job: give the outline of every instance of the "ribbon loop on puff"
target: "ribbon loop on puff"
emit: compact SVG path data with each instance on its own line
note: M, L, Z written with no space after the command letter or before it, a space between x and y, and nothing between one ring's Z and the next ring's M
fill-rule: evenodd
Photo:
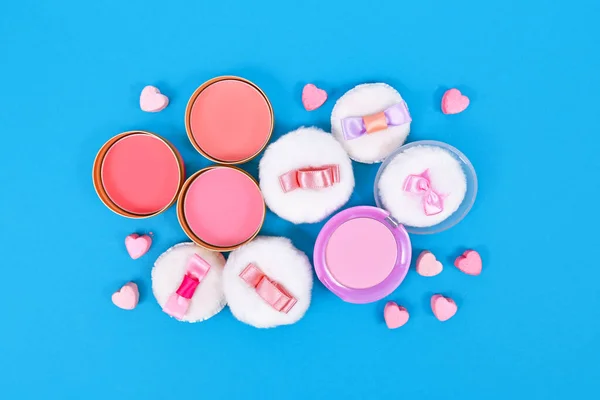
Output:
M391 106L381 112L366 116L358 117L346 117L341 120L342 130L345 140L351 140L356 139L366 134L374 133L386 129L390 127L403 125L412 121L406 103L402 101Z
M339 165L327 165L319 167L310 167L293 170L281 175L279 179L282 190L286 193L298 189L311 189L315 190L330 187L340 182L340 174Z
M443 196L434 190L432 188L428 169L418 175L409 175L405 181L403 190L407 192L421 196L424 209L424 213L428 216L439 214L443 211Z
M272 280L261 271L258 267L251 263L239 274L240 278L246 282L250 286L255 288L257 294L266 302L277 311L285 313L288 313L296 303L297 301L292 295L287 292L285 288L278 283Z
M172 316L180 320L185 316L190 305L191 300L198 286L206 276L211 267L208 262L195 253L188 261L186 273L183 278L182 282L176 292L171 295L163 308L163 311Z

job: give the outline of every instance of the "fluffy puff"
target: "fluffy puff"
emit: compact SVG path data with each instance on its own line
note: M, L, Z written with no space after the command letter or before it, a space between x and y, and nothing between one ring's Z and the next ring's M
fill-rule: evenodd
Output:
M251 242L232 252L227 261L224 271L223 280L225 295L232 313L238 320L258 328L268 328L283 325L293 324L303 317L310 304L313 281L312 269L308 257L302 252L294 247L288 238L259 236ZM286 313L277 311L262 299L239 275L251 263L255 264L266 276L278 283L297 299L297 303Z
M415 227L429 227L437 224L445 220L457 210L465 197L467 189L466 177L460 163L449 151L435 146L422 145L407 149L394 156L382 172L378 184L378 193L382 204L400 224ZM422 197L403 190L403 184L408 176L421 174L428 169L429 171L431 186L437 193L443 195L444 207L442 212L437 214L428 216L424 213Z
M331 127L333 136L339 141L353 160L364 163L374 163L381 162L395 150L404 143L410 131L410 123L392 127L351 140L347 140L343 137L341 119L348 117L366 116L380 112L393 105L403 101L401 95L392 87L384 83L360 84L347 92L336 102L331 115Z
M260 187L267 205L278 216L296 224L301 223L313 223L321 221L343 206L350 199L355 183L351 161L342 146L329 134L317 128L312 127L308 128L302 127L281 137L267 148L259 164L259 171ZM330 164L338 164L340 169L340 182L330 187L317 190L303 189L298 189L285 193L280 186L279 177L291 170L306 167L316 167Z
M157 259L151 273L153 293L157 301L162 308L173 293L179 288L187 269L187 264L192 255L197 254L212 266L205 277L196 289L191 300L190 307L182 320L190 323L203 321L215 315L223 309L226 304L223 288L223 268L225 264L225 259L221 253L209 251L191 242L177 244L166 251Z

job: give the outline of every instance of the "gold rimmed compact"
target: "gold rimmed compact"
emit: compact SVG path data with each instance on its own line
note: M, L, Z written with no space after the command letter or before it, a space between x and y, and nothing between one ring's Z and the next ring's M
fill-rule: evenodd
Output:
M108 208L120 215L131 218L145 218L157 215L169 208L176 200L185 179L184 163L179 153L173 145L165 139L156 134L144 131L128 131L120 134L112 138L102 146L95 159L93 169L93 181L95 190L102 201Z
M217 163L230 165L244 163L252 159L262 152L271 137L274 126L274 116L271 104L264 92L255 84L243 78L232 76L222 76L211 79L200 86L192 95L187 106L185 116L186 131L193 146L205 157Z

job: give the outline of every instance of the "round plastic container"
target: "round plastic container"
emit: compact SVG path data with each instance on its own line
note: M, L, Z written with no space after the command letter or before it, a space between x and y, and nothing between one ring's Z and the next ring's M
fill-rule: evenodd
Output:
M457 149L443 142L426 140L409 143L400 147L385 160L379 169L374 184L374 193L377 206L382 209L386 208L379 189L379 185L382 174L394 159L398 155L412 148L419 146L428 146L440 148L447 151L452 157L458 161L466 180L466 191L464 196L458 207L453 213L437 224L425 227L417 227L403 222L401 216L395 215L391 215L395 222L404 225L408 233L417 234L431 234L440 232L450 228L462 220L468 213L472 207L476 197L478 185L476 173L471 163L466 156ZM420 171L413 171L416 173Z

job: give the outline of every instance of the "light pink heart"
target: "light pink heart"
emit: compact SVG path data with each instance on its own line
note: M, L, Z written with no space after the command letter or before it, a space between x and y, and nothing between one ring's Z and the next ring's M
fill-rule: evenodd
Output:
M137 306L139 299L139 291L137 285L133 282L129 282L122 287L119 291L115 292L112 296L112 302L118 307L122 309L129 310L133 310Z
M476 276L480 274L482 270L482 261L481 257L477 251L471 250L467 250L460 256L455 260L455 266L461 271L467 274Z
M316 109L323 105L327 98L327 93L323 90L318 88L313 84L308 84L304 86L302 93L302 101L304 106L307 111L311 111Z
M465 110L469 105L470 101L468 97L461 94L461 92L457 89L453 88L445 92L442 99L442 112L445 114L457 114Z
M443 268L442 262L441 264L432 253L428 251L423 251L417 259L416 264L416 269L417 273L423 276L430 277L437 275L442 272Z
M147 253L150 248L152 243L152 239L150 236L146 235L131 234L125 238L125 245L128 252L132 259L137 259Z
M443 322L448 320L456 314L457 310L457 306L453 300L445 297L438 294L431 297L431 307L434 314L437 319Z
M386 324L389 329L395 329L400 327L406 324L409 319L409 313L404 307L400 306L393 302L388 302L384 309L384 317Z
M159 89L153 86L146 86L142 91L140 97L140 106L143 111L150 112L158 112L162 110L167 107L169 103L169 99L159 91Z

